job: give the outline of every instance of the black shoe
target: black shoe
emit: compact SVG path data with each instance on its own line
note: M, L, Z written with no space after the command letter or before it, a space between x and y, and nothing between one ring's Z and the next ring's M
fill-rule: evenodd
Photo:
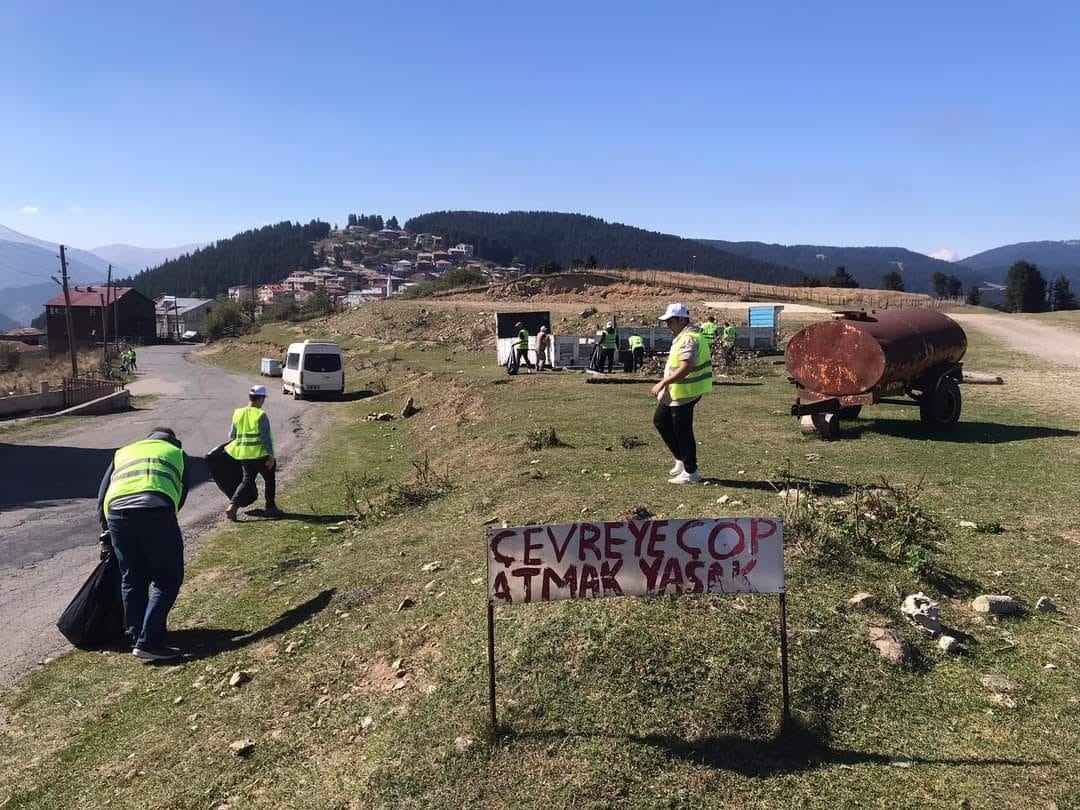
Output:
M180 658L182 653L179 649L162 645L154 648L146 647L142 648L137 646L132 650L132 655L144 663L162 662L174 660Z

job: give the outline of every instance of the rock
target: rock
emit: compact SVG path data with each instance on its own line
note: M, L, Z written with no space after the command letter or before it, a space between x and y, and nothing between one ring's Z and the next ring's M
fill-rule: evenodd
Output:
M726 504L731 498L727 495L723 495L716 500L716 503L720 505Z
M421 571L431 573L443 570L443 566L440 561L436 560L422 566Z
M342 531L343 527L339 525L331 525L326 528L327 531L333 533L337 533Z
M372 728L374 724L374 719L369 715L363 718L360 725L362 730L366 731Z
M413 599L407 597L399 603L397 610L399 612L412 608L416 605Z
M399 691L405 688L407 683L404 679L402 679L395 682L392 688L392 691Z
M454 744L455 750L459 753L463 753L469 750L475 743L474 738L467 736L460 736L455 739Z
M849 606L857 610L864 610L873 607L877 600L875 596L868 592L858 592L851 597L847 602Z
M961 520L958 525L962 528L971 529L976 529L978 525L974 522L966 520Z
M937 645L940 650L947 654L958 654L960 651L960 646L957 639L948 635L942 635L938 640Z
M1006 615L1018 613L1021 609L1020 603L1011 596L996 594L985 594L977 597L972 603L972 609L980 613L987 613L995 615Z
M1016 700L1008 694L996 693L991 696L991 701L996 704L1008 709L1015 709L1018 705Z
M182 704L184 700L184 696L178 696L172 700L173 705L178 705Z
M1052 663L1046 663L1043 668L1046 670L1053 670L1058 669L1056 665Z
M231 743L229 747L232 753L239 757L246 757L253 753L255 749L255 742L249 739L240 739Z
M471 585L481 585L484 581L483 577L476 577L470 580Z
M896 630L880 627L871 627L868 631L868 637L871 644L883 658L895 665L902 665L910 658L910 649L907 643Z
M1038 599L1035 606L1036 610L1044 612L1057 612L1057 606L1049 596L1043 596Z
M419 412L419 409L415 407L413 397L409 397L404 404L401 411L401 418L408 418Z
M241 670L233 673L229 680L229 685L234 688L238 688L251 680L251 676L249 672Z
M1000 694L1011 694L1019 692L1021 688L1020 685L1004 676L995 674L985 674L979 677L981 685L993 692Z
M434 592L438 585L437 580L432 580L424 585L424 591L429 593Z
M302 642L298 641L292 641L287 644L284 650L285 654L291 654L297 651L302 644Z
M933 601L923 593L919 592L906 597L901 607L901 612L917 627L934 636L938 635L941 631L938 603Z

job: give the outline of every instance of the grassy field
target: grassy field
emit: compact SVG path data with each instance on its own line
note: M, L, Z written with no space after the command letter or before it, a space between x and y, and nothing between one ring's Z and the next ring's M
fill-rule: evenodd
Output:
M173 641L195 655L181 666L145 667L116 653L73 653L34 674L0 704L0 807L336 808L581 807L1080 807L1080 710L1077 593L1080 442L1071 398L1078 373L1035 364L971 334L970 366L1006 375L1005 387L965 387L964 422L942 441L924 437L914 409L884 406L866 410L835 444L801 437L787 411L793 396L781 366L757 363L752 374L727 379L697 411L705 487L679 488L665 483L669 461L650 424L652 404L645 385L587 385L573 372L507 377L489 356L410 342L378 343L366 329L346 342L350 390L388 391L347 405L313 463L278 498L291 516L272 522L250 517L205 539L172 616ZM625 517L640 508L665 517L793 513L776 491L794 482L813 486L822 497L814 513L789 526L786 552L795 726L778 736L780 695L775 597L621 599L500 609L497 620L501 730L487 734L483 525ZM886 483L914 498L901 516L915 520L903 547L929 556L918 565L902 554L876 554L844 532L862 488ZM941 601L942 620L962 642L962 655L947 657L900 617L900 595L920 590ZM253 359L296 338L298 327L273 326L206 359L250 370ZM889 665L866 643L868 626L895 627L914 647L908 666ZM973 595L987 592L1015 594L1027 607L1016 619L982 619L968 607ZM1011 709L979 683L983 674L1004 675L1017 684ZM408 394L423 410L410 420L366 422L369 411L397 411ZM529 432L553 427L563 446L528 449ZM862 589L879 597L871 611L849 610L846 599ZM246 737L256 744L250 757L233 756L228 744ZM1002 525L1000 534L961 529L960 520ZM1046 593L1061 612L1037 613L1032 607ZM251 682L233 689L227 679L242 668ZM333 334L340 321L307 327ZM646 442L624 450L623 436ZM940 528L940 547L926 545Z

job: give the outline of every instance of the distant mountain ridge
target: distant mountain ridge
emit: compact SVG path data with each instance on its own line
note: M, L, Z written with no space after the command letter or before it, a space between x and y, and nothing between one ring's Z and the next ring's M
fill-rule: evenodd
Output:
M93 248L90 252L111 263L115 266L123 268L127 272L137 272L141 270L154 268L168 261L194 252L207 245L203 243L195 243L165 248L147 248L129 245L120 243Z
M807 275L826 277L838 266L842 266L865 287L880 288L884 274L894 271L900 272L907 292L926 293L931 292L931 277L936 272L958 276L965 286L985 280L980 274L961 263L951 263L900 247L850 247L815 245L780 245L753 241L737 242L709 239L700 242L740 255L786 266Z
M1017 261L1023 260L1036 264L1045 278L1055 277L1062 274L1070 278L1074 284L1080 284L1080 240L1047 240L1015 243L998 247L972 255L962 260L963 264L987 274L994 274L1003 278L1011 265Z
M585 260L591 254L603 268L623 266L697 272L725 278L772 283L790 283L800 280L801 274L789 268L742 256L686 238L650 231L581 214L544 211L513 211L502 213L474 211L439 211L416 216L404 224L409 232L430 232L445 236L449 244L463 242L475 245L477 255L496 262L507 263L517 259L532 267L554 260L567 269L574 258Z

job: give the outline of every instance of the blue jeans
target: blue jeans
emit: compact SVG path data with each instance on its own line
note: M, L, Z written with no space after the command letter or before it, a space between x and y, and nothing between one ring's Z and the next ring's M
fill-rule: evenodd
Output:
M137 648L155 648L163 645L167 618L184 580L183 541L175 513L170 509L132 509L108 514L107 521L112 543L122 575L122 596L126 626Z

